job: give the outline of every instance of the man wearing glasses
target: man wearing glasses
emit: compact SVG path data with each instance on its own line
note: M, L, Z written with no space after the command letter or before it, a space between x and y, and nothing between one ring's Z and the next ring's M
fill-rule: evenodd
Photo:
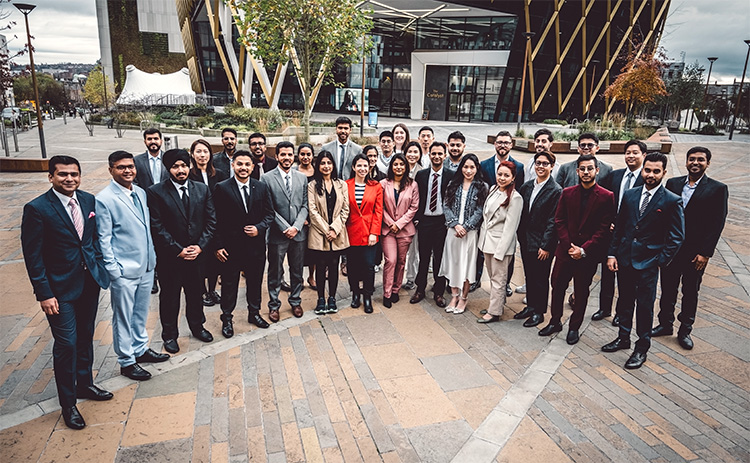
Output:
M380 171L387 174L395 147L393 133L387 130L380 133L379 138L379 144L381 152L378 158L377 167Z
M222 138L221 140L224 148L223 151L218 152L213 155L213 165L216 170L225 173L224 178L230 178L233 174L231 167L232 163L232 159L236 150L237 136L236 130L232 128L227 127L222 130Z
M266 137L262 134L257 132L249 135L249 147L254 159L254 168L250 176L254 179L259 180L262 175L274 169L279 165L276 159L266 156Z
M565 188L579 184L579 177L577 171L577 161L576 160L563 164L555 178L557 182L561 187ZM578 139L578 151L579 155L587 155L596 156L599 149L599 140L595 133L582 133ZM608 164L598 159L598 173L595 180L598 182L612 172L612 167Z

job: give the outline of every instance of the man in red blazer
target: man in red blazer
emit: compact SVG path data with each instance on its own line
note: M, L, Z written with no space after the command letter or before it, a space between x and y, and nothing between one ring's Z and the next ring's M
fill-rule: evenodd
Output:
M577 160L577 173L581 183L563 190L555 215L555 226L559 237L552 277L552 298L550 323L539 332L539 336L547 336L562 330L561 320L565 293L571 279L574 279L574 292L576 296L566 341L572 345L579 341L579 329L582 323L589 295L589 287L598 265L606 254L610 239L610 227L615 214L614 194L595 183L598 172L598 161L593 155L583 154Z

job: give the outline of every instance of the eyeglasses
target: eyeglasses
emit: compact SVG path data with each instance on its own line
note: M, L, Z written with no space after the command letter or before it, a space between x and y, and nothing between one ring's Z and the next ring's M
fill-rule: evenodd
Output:
M388 140L384 139L379 141L381 142L379 143L384 144L389 144L394 143L393 140Z
M582 172L587 172L591 171L592 172L596 170L596 167L590 166L581 166L576 169Z
M114 166L114 168L118 171L133 170L137 169L135 165L116 165L118 166Z
M249 143L249 146L263 146L267 143L263 142L253 142Z
M535 161L535 166L542 167L546 167L550 166L550 163L546 161Z
M579 143L578 146L583 149L591 149L598 145L594 144L596 143Z

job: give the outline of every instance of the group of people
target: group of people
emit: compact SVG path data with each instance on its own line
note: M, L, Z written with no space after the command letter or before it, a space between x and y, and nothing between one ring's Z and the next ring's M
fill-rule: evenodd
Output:
M398 303L401 288L414 290L409 303L425 300L431 268L433 301L448 313L465 313L469 293L479 287L483 271L488 272L490 300L477 323L498 322L503 314L518 242L525 276L526 307L514 317L530 328L544 323L551 286L551 320L538 333L544 337L562 330L563 301L571 279L575 282L567 343L577 343L594 273L602 263L600 307L593 317L596 321L611 316L616 280L620 287L614 323L619 326L618 339L602 347L607 353L629 348L634 311L638 340L625 368L641 367L653 336L671 335L678 288L682 281L683 298L678 341L689 350L702 274L721 234L727 212L728 187L704 175L712 157L708 148L696 147L687 152L688 176L673 178L662 188L668 158L660 153L646 153L645 143L633 139L626 144L626 168L614 170L596 156L599 141L593 133L578 137L578 158L559 167L552 151L553 134L545 128L535 133L535 153L528 169L510 155L514 142L510 132L499 131L494 142L495 155L483 161L465 151L466 139L459 131L450 134L446 143L436 141L431 127L422 127L415 142L404 123L379 134L378 144L361 147L350 140L352 120L340 116L336 121L336 138L316 153L311 144L277 143L274 157L266 155L266 137L259 132L249 135L249 151L237 150L237 132L230 127L222 130L222 150L214 154L208 141L199 138L187 149L161 150L163 136L156 128L144 131L145 152L136 156L123 150L108 155L111 183L95 196L80 190L81 164L71 156L54 156L49 163L50 190L24 206L21 238L28 274L55 338L53 355L58 394L65 424L76 430L86 425L76 406L76 399L110 400L113 394L94 385L92 378L92 341L99 290L110 288L114 348L123 376L146 381L151 375L141 364L167 361L170 355L150 350L146 322L151 294L157 292L164 350L178 353L180 299L184 292L186 321L194 338L211 343L213 336L205 327L204 306L220 305L223 337L232 338L240 277L245 279L248 322L264 329L270 326L261 314L261 285L268 260L268 320L280 321L281 291L287 291L292 316L303 317L301 296L306 265L309 270L307 283L318 292L315 314L336 313L339 269L346 270L353 307L372 314L375 272L383 259L383 307ZM651 329L658 274L663 285L658 328Z

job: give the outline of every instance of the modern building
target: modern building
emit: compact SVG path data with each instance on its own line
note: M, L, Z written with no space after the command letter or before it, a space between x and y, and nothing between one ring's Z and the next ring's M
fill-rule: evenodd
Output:
M383 115L416 119L470 121L516 121L523 88L523 119L578 118L615 109L616 102L605 100L602 94L624 65L624 57L630 52L639 53L658 44L668 12L670 0L450 0L369 0L362 5L373 13L374 25L371 35L374 46L365 63L366 109ZM143 71L174 72L170 65L188 68L194 90L210 103L242 102L245 106L302 109L302 98L290 65L268 70L239 46L230 10L219 0L175 0L176 11L173 23L167 2L155 0L96 0L110 9L129 3L130 18L137 17L137 28L143 54L150 53L150 65L136 65ZM336 112L359 111L362 83L362 65L355 65L335 71L336 86L323 87L317 99L315 110ZM99 14L103 61L116 80L133 57L117 50L112 12ZM158 23L145 11L158 9ZM118 28L129 30L121 17L117 15ZM182 49L173 38L181 36Z

